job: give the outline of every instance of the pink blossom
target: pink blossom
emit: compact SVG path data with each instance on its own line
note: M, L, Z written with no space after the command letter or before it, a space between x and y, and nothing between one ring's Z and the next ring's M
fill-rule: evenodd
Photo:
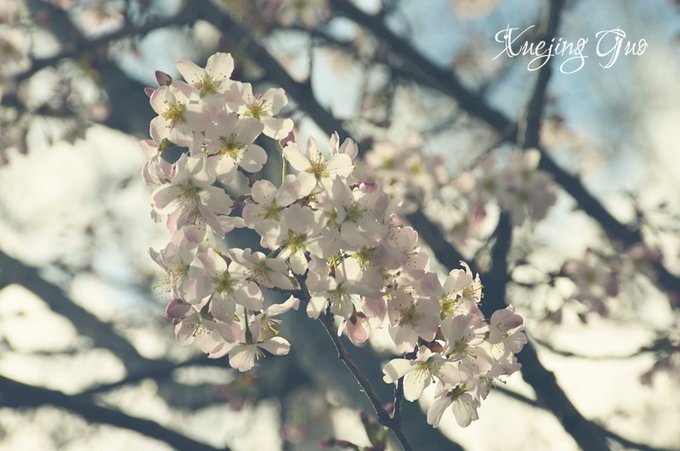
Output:
M168 86L162 86L155 90L150 99L151 106L158 115L151 121L150 132L157 142L166 139L178 145L187 146L191 144L194 138L192 133L196 130L205 130L207 117L200 105L192 102L191 98L195 89L183 82L175 80Z
M175 172L170 180L156 188L152 194L152 206L157 213L170 216L173 230L177 230L186 224L195 223L201 218L215 230L220 231L222 226L216 215L230 212L233 203L229 196L220 188L213 186L216 177L204 156L193 157L183 154L175 164Z
M262 131L262 126L257 120L250 118L240 118L234 113L222 113L216 114L215 121L215 126L206 131L205 150L214 169L220 181L227 183L234 178L236 169L240 167L249 172L259 172L267 160L267 153L258 145L253 143Z
M283 150L283 155L293 168L299 172L300 183L304 187L302 191L304 195L310 194L319 183L325 183L330 184L336 176L343 178L349 177L353 169L352 159L349 155L342 153L335 154L327 158L320 151L317 143L314 138L310 137L307 144L307 153L300 152L297 143L290 143Z
M422 346L419 349L415 360L403 359L394 359L382 367L384 375L383 380L387 383L396 383L400 378L404 377L404 398L410 401L414 401L420 397L423 391L435 378L449 384L454 384L459 382L459 376L456 364L449 362L439 354L434 353L426 347Z
M234 62L232 56L226 53L215 53L208 58L205 68L201 68L191 61L187 59L180 60L177 64L177 68L180 73L188 83L195 87L200 97L203 97L215 94L223 94L230 88L233 82L229 80L234 68Z
M279 118L275 117L287 103L288 100L284 90L279 88L274 88L268 89L263 95L254 95L251 84L247 83L240 83L232 88L227 94L227 102L233 110L238 112L242 116L256 119L262 123L264 134L273 139L279 140L284 138L292 132L294 124L292 120L288 118Z

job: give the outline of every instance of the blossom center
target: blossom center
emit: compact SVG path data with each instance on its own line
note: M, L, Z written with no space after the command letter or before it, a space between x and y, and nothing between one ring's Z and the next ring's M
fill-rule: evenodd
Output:
M457 307L459 299L455 296L448 294L441 301L441 317L442 319L453 316Z
M455 400L459 398L467 391L466 388L466 384L462 384L462 385L457 386L452 390L449 391L446 396Z
M184 118L185 106L180 104L176 104L169 107L166 111L162 113L162 116L170 122L171 127L175 127L180 123L184 122Z
M188 184L183 187L183 189L179 195L180 199L187 203L196 203L199 199L199 193L200 189L190 184Z
M201 97L208 95L217 93L217 91L221 84L221 82L214 80L210 75L206 74L202 80L196 86L199 91Z
M365 269L371 264L372 260L373 249L369 249L363 246L359 251L352 256L358 261L361 268Z
M267 109L266 105L266 101L263 97L258 97L248 104L246 112L243 114L246 116L252 117L259 120L263 116L265 115Z
M359 205L358 202L354 202L346 208L346 217L348 221L353 222L359 222L362 218L366 210Z
M228 272L226 272L216 281L215 292L220 293L231 293L236 285L236 280L234 280Z
M321 159L315 161L310 161L310 172L314 175L317 180L319 180L323 177L328 177L329 175L325 162Z
M483 287L481 283L473 283L463 289L462 293L464 298L471 299L480 299L484 297L482 291Z
M282 210L284 208L279 207L275 201L274 200L271 204L267 205L264 211L263 215L264 219L271 219L278 220L279 218L279 214Z
M289 230L288 242L287 240L286 246L294 253L305 248L305 243L307 238L307 234L297 234Z
M236 161L238 159L240 151L244 146L244 144L238 141L233 134L228 137L220 137L221 146L218 152L222 155L227 155Z
M406 325L414 327L417 323L418 319L423 315L417 313L415 305L412 305L400 311L400 315L399 324L401 326Z

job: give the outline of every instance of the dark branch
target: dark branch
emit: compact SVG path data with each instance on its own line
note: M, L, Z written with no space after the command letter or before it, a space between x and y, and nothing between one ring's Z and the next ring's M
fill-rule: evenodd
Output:
M90 401L78 396L70 396L58 391L28 385L0 376L0 399L3 405L19 408L28 407L39 407L45 405L50 405L70 411L82 417L88 422L106 424L138 432L143 435L157 439L181 450L214 451L219 449L194 440L164 427L153 421L134 417L125 414L120 411L96 405Z
M538 73L537 81L527 106L525 114L521 122L520 135L520 139L524 148L528 148L537 147L540 142L540 130L545 102L545 97L549 81L552 74L552 58L548 58L540 69ZM549 45L550 41L556 36L560 21L561 12L564 5L564 0L554 0L549 2L549 7L546 14L546 18L542 23L540 32L542 41Z
M518 126L503 114L489 105L484 98L467 89L454 73L439 67L423 56L406 40L398 36L390 30L379 16L372 16L363 12L349 0L330 0L335 10L370 31L388 46L389 50L402 61L404 66L420 72L419 78L427 82L429 86L451 96L466 111L473 116L478 118L494 129L509 143L516 143L518 136ZM560 167L550 156L541 144L537 143L537 147L541 153L539 168L552 176L556 183L562 187L577 203L580 209L596 221L610 238L626 247L643 242L643 238L640 232L618 221L585 187L579 178ZM680 308L680 276L673 274L661 262L652 262L659 286L669 292L671 300L675 299L674 308Z
M74 26L70 33L76 38L68 41L62 42L63 50L54 56L32 60L31 67L15 76L16 81L24 80L43 68L55 65L64 59L82 57L85 53L99 49L115 41L131 37L144 35L154 30L171 26L188 25L197 18L188 12L192 11L184 7L179 13L173 16L160 18L148 21L140 25L129 25L110 33L92 39L88 39L77 31ZM49 11L51 15L60 15L65 14L60 10L45 3L43 7Z
M624 360L634 358L647 353L657 352L662 349L656 343L650 346L643 346L631 353L615 355L586 355L562 349L557 348L550 343L532 336L531 340L552 353L563 357L574 358L589 360Z
M329 312L325 312L318 318L335 347L339 359L345 365L359 385L362 391L368 399L375 411L380 423L391 430L405 451L412 451L413 448L401 428L400 422L395 420L387 411L373 388L371 383L354 361L350 355L336 332L336 328L334 322L334 315ZM308 305L310 297L304 278L298 277L298 282L301 288L299 295L303 305Z
M525 381L531 385L540 400L553 412L564 428L584 450L609 450L606 439L596 425L585 418L571 402L557 382L553 373L547 370L540 362L533 346L529 341L518 355L518 359L522 366L522 374ZM502 213L495 234L496 243L492 249L493 264L489 272L483 276L486 290L482 309L487 316L491 315L493 311L505 308L506 286L510 279L508 271L508 254L512 240L512 227L510 219L507 213Z
M15 259L0 251L0 285L14 283L24 287L46 302L51 310L69 320L80 333L91 338L95 346L110 350L122 361L128 371L136 371L150 366L154 361L145 358L123 337L110 326L85 309L74 303L59 286L47 281L40 276L38 269L27 265Z
M597 424L594 426L599 429L605 437L615 440L625 447L643 451L673 451L669 448L661 448L655 447L642 443L632 441L624 437ZM514 391L508 389L502 386L496 386L495 390L505 396L532 407L542 409L546 409L546 406L540 402L534 400Z

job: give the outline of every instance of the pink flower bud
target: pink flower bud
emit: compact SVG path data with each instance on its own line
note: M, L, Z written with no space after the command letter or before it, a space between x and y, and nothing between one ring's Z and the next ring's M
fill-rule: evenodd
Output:
M619 281L618 276L616 273L612 273L609 277L606 287L606 292L608 296L612 297L616 297L619 293Z
M166 316L171 319L175 320L183 318L190 309L191 305L178 298L175 298L169 302L166 308Z
M355 311L346 325L346 329L348 337L352 343L356 344L360 344L364 342L369 338L370 334L370 326L365 316L358 316Z
M159 70L155 70L155 77L160 87L165 85L168 86L172 83L172 77L168 74Z
M442 353L444 352L444 348L443 345L435 341L428 345L428 348L432 351L436 353Z
M365 410L361 409L360 411L359 409L359 414L360 420L364 423L368 422L369 420L369 415Z
M295 142L295 135L293 131L291 131L287 136L279 141L279 143L281 147L282 148L286 147L289 143Z
M364 181L360 184L365 192L373 192L377 189L377 185L375 182L369 181Z

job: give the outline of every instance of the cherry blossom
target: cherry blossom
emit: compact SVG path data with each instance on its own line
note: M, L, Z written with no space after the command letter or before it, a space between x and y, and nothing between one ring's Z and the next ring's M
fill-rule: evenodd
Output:
M234 68L234 60L230 54L222 53L216 53L208 58L205 68L201 68L191 61L187 59L180 60L177 64L177 69L187 82L194 86L201 97L216 94L223 94L230 88L233 82L229 80Z
M187 146L192 144L194 130L201 130L205 128L206 114L199 105L190 101L196 89L181 81L174 80L170 86L162 86L155 90L151 96L150 103L153 109L158 115L151 122L151 134L158 143L165 138L178 145L183 145Z
M414 401L420 397L423 391L432 381L435 377L448 383L456 383L458 380L458 374L457 365L452 362L447 361L441 354L434 353L426 347L421 346L418 351L417 356L415 360L403 359L393 359L382 368L385 374L383 378L386 383L396 383L400 378L404 377L404 390L405 400Z
M307 144L307 153L300 151L297 144L293 142L287 145L283 150L283 155L293 168L299 172L299 178L305 195L310 194L319 183L331 184L336 175L345 178L350 175L353 169L353 164L351 156L345 153L338 153L327 157L322 154L315 139L310 137Z
M171 299L165 309L179 342L195 342L211 358L227 357L232 368L248 372L264 354L285 355L291 345L280 333L281 315L298 308L301 302L310 319L333 320L339 334L346 334L354 344L367 343L378 328L386 329L401 357L390 360L383 368L385 383L404 383L404 398L414 402L435 381L436 399L428 414L428 421L436 426L449 406L461 426L477 418L477 409L495 378L507 376L519 368L515 355L524 346L523 320L511 307L494 313L488 323L478 306L484 295L481 281L464 262L441 279L430 266L430 258L420 247L418 233L399 219L404 192L388 191L390 183L379 170L362 167L356 142L331 134L324 153L312 137L302 151L292 133L292 121L274 117L288 101L284 91L275 87L256 97L249 84L230 79L234 62L228 54L215 54L204 69L186 60L177 65L186 82L159 75L160 85L149 98L158 116L151 121L151 139L142 143L149 158L142 176L151 190L153 219L164 222L172 235L171 242L160 251L151 251L152 257L166 273ZM500 179L516 191L533 177L540 186L545 181L534 174L537 159L517 156ZM255 140L259 138L279 145L283 159L283 177L275 181L261 177L268 154ZM232 246L228 235L237 227L247 227L256 233L265 252ZM416 172L436 170L434 161L419 153L395 161ZM432 196L447 179L441 176L432 184L423 175L408 182L423 196ZM290 295L285 302L270 302L272 291ZM230 194L240 182L239 192Z
M247 279L247 268L235 261L228 262L212 249L208 249L196 256L201 265L193 265L189 268L185 285L185 293L189 302L202 306L209 301L209 311L215 319L227 323L233 321L237 305L243 306L250 310L259 310L263 304L263 299L261 291L257 284Z
M268 89L263 95L254 95L251 83L241 83L235 85L227 94L227 103L232 110L236 111L243 116L253 118L261 122L263 127L263 133L270 138L279 140L285 138L293 129L294 125L292 120L288 118L279 118L275 117L288 102L288 100L284 90L280 88L274 88Z
M437 428L445 411L450 407L455 417L457 423L462 427L466 427L474 420L479 418L477 411L480 404L479 399L475 397L466 384L461 384L450 390L443 386L437 397L428 410L427 417L427 422Z
M252 173L260 171L267 160L267 153L258 145L254 144L255 139L259 136L263 129L262 125L256 120L252 118L240 118L234 113L223 112L216 116L214 126L206 131L205 149L219 179L227 183L232 180L238 167Z
M230 365L242 372L252 369L256 360L263 356L262 349L278 356L288 354L291 345L285 338L278 336L278 330L274 327L272 318L286 312L291 309L297 309L300 301L291 297L284 303L268 307L264 314L253 318L252 322L237 328L236 344L228 352Z
M194 223L199 217L210 225L215 230L221 230L222 226L216 215L229 212L233 203L229 196L221 189L212 185L216 179L215 174L207 164L207 159L203 156L193 158L184 153L175 164L175 171L170 180L156 188L152 194L152 205L157 214L166 214L170 216L169 224L174 231L185 225Z

